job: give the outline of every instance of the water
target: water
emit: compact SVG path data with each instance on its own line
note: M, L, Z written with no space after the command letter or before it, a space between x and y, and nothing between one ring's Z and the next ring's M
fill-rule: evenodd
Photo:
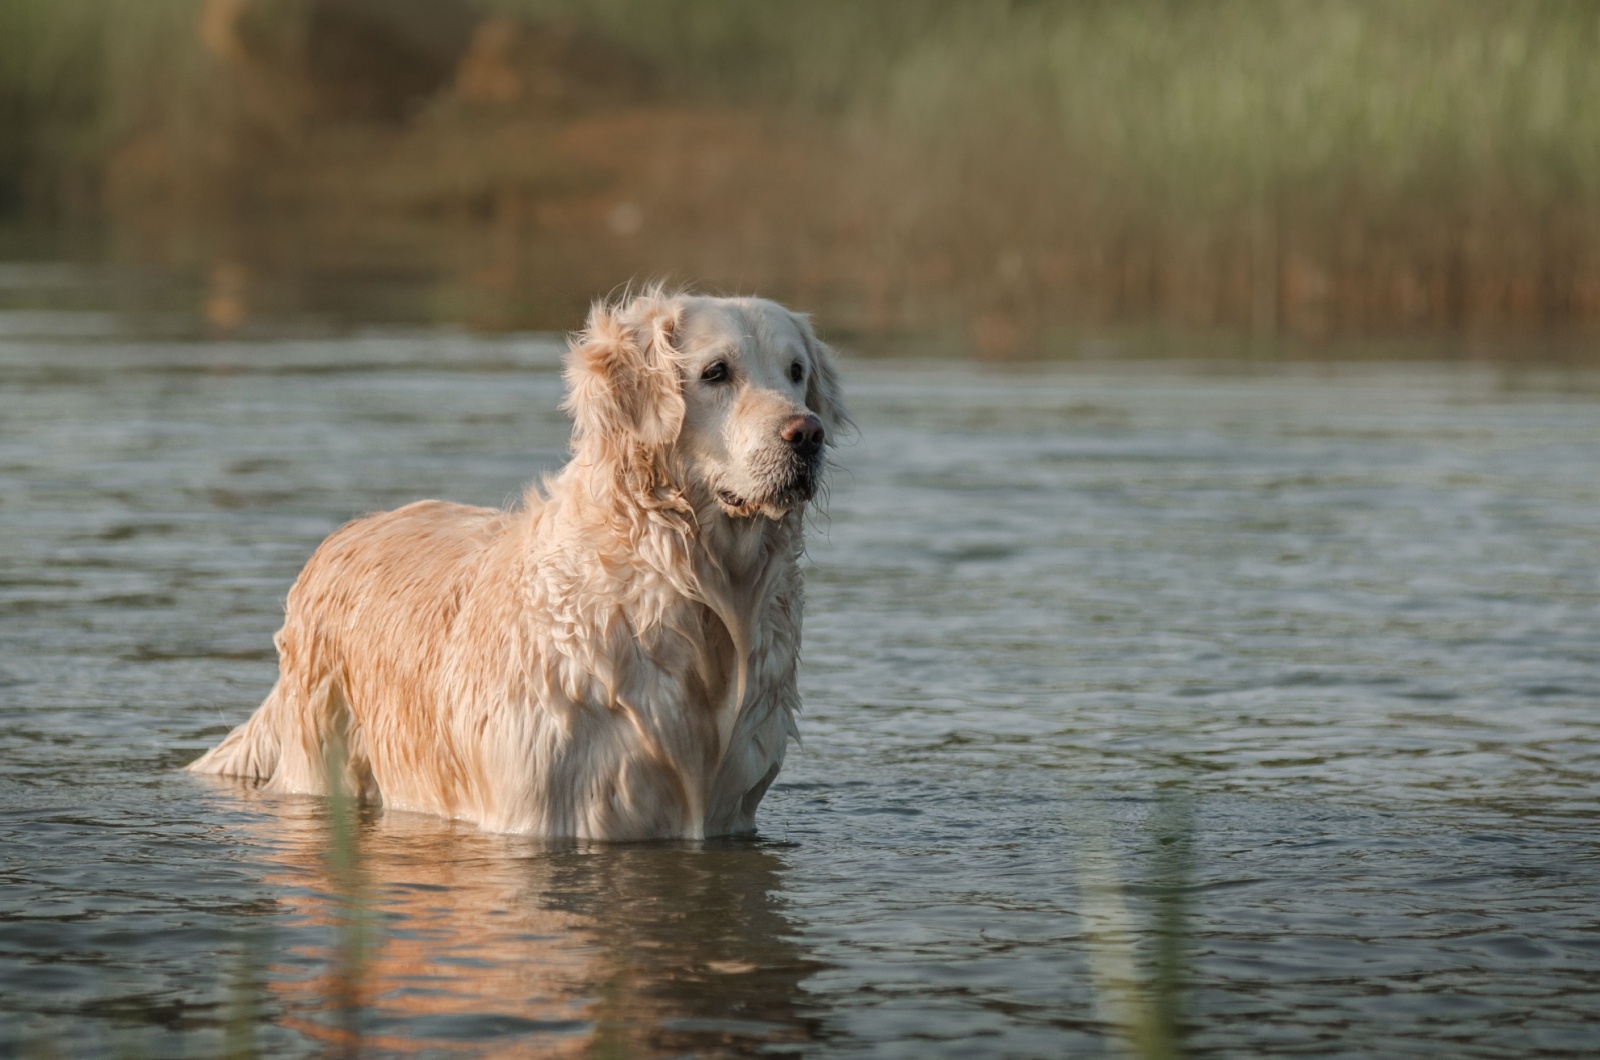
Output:
M1148 988L1185 982L1183 1027L1191 1052L1206 1056L1573 1057L1600 1053L1600 712L1600 396L1590 375L1435 366L1266 369L1095 365L1009 373L918 363L849 364L849 390L861 428L810 550L804 738L764 805L759 840L698 845L546 846L404 813L363 812L352 830L320 800L269 797L176 772L254 707L276 672L270 644L288 584L317 541L347 517L427 495L497 505L563 456L555 343L412 333L241 343L135 340L112 315L0 314L0 1055L547 1055L1090 1056L1112 1054L1138 995L1115 982L1120 965ZM1156 972L1160 916L1182 898L1181 976Z

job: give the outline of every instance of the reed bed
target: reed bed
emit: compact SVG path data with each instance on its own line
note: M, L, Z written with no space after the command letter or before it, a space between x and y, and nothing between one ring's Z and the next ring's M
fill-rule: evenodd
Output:
M1288 0L1037 2L906 0L892 4L492 0L470 7L447 0L381 5L365 0L15 0L0 12L0 115L14 131L0 155L0 200L16 213L104 216L131 232L177 232L200 216L237 234L185 253L273 259L260 219L335 218L353 234L404 221L411 252L441 279L440 312L524 325L540 311L514 297L531 285L671 272L718 286L761 286L822 307L826 324L861 333L951 332L978 354L1027 357L1050 349L1083 322L1150 320L1278 338L1522 328L1587 330L1600 314L1600 6L1575 2ZM432 80L398 76L407 54L438 66Z

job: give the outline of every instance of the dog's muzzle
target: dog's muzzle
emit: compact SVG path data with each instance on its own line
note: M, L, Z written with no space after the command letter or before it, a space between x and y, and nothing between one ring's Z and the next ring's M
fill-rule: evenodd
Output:
M782 454L776 462L768 464L770 489L763 497L746 497L727 489L716 490L717 500L728 514L739 516L762 514L777 517L813 499L817 492L823 463L825 431L816 415L806 414L792 417L783 424L780 434L783 445Z
M810 501L815 495L822 462L825 434L822 423L814 414L796 415L787 421L780 433L790 452L792 471L784 492L802 503Z

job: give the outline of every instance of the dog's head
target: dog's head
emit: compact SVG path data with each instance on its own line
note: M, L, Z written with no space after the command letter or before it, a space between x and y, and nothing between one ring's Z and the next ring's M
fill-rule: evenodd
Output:
M812 500L820 483L827 449L849 422L831 352L817 339L807 319L765 299L679 296L652 290L618 304L597 304L569 352L566 369L569 395L565 406L575 418L575 444L581 456L658 467L697 504L710 500L728 516L779 518Z

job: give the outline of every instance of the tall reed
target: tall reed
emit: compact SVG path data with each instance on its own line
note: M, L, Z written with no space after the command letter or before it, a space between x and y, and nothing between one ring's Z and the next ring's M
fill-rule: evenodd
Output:
M653 65L656 105L740 107L829 131L829 144L793 205L817 227L838 229L817 267L886 306L888 324L952 311L994 346L1038 341L1063 315L1162 312L1185 321L1317 334L1399 324L1467 326L1479 320L1600 320L1600 19L1600 6L1579 2L1302 0L1011 2L1007 0L902 0L894 4L719 0L484 0L479 10L597 32ZM244 182L259 166L237 158L240 89L206 27L236 7L285 39L310 32L317 9L349 0L10 0L0 15L0 211L94 209L134 147L160 148L164 180ZM483 185L459 189L467 204L563 193L573 180L544 161L523 172L503 161L478 165ZM437 210L434 202L359 194L362 209ZM719 266L732 277L781 269L728 259ZM846 211L829 169L847 172L856 214ZM433 189L440 181L391 179L390 186ZM438 146L404 156L417 166L440 154ZM757 159L742 160L756 182L768 179ZM449 150L474 150L462 131ZM482 153L504 153L485 135Z

